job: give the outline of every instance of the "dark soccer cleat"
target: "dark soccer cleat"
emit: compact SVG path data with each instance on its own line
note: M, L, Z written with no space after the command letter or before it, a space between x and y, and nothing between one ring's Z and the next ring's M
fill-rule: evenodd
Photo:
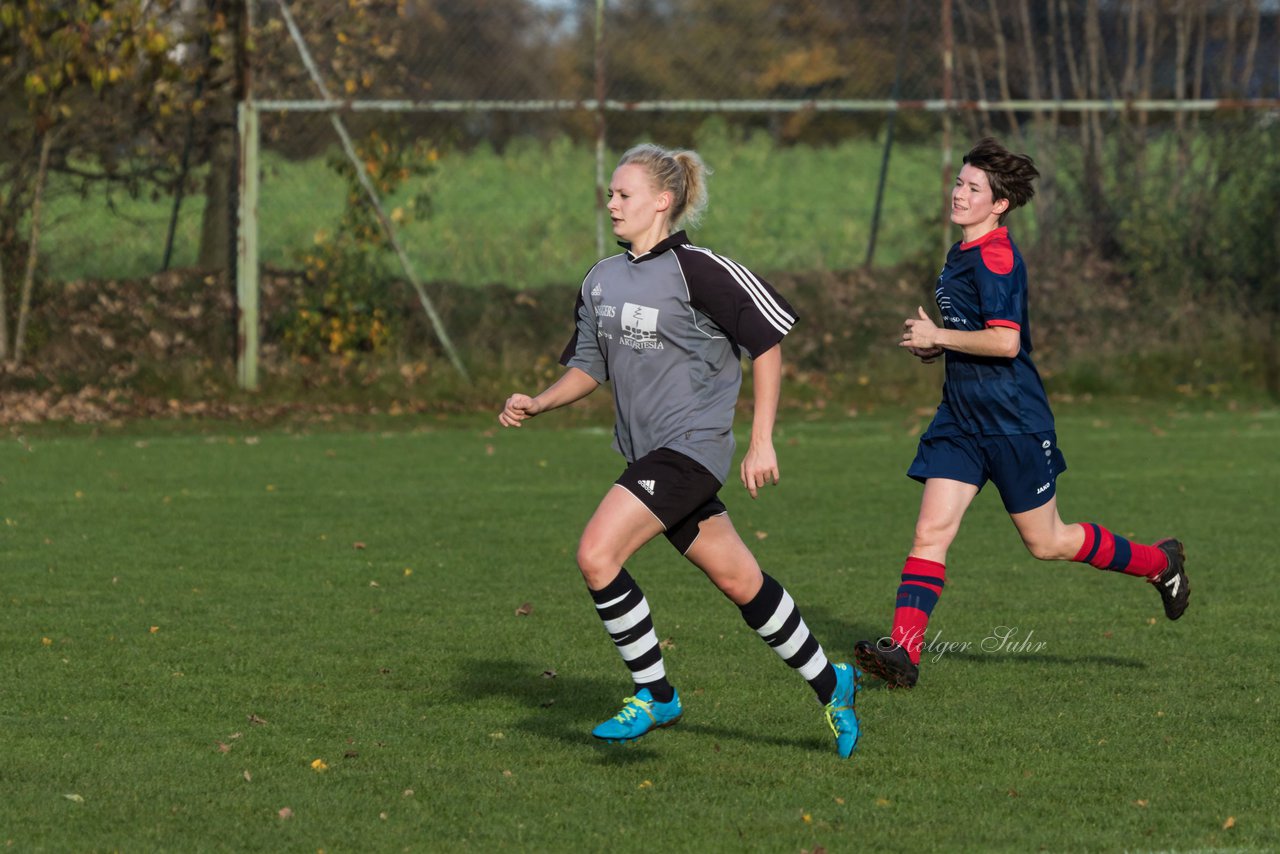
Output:
M883 680L889 688L913 688L918 680L918 666L911 662L907 650L886 638L876 642L864 640L856 642L854 650L854 657L859 668Z
M1159 591L1167 618L1171 620L1177 620L1182 616L1188 605L1190 590L1188 578L1184 568L1185 559L1184 548L1178 539L1166 539L1155 543L1155 547L1161 550L1167 557L1168 567L1151 581Z

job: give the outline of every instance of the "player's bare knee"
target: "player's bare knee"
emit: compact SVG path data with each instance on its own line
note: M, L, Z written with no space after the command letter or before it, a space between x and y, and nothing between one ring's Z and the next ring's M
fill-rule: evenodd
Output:
M614 579L620 569L620 565L609 549L603 544L595 543L584 537L580 542L577 553L577 564L585 580L592 589L601 589Z
M1037 559L1044 561L1068 560L1071 556L1062 546L1059 540L1054 538L1032 539L1023 538L1024 544L1031 555Z
M917 525L913 542L912 554L920 554L934 551L940 549L944 551L948 548L955 534L954 529L932 525Z

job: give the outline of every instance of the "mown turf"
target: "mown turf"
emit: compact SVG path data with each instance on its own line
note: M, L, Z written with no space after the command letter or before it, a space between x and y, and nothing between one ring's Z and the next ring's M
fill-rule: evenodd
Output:
M11 435L0 447L0 719L6 735L0 769L0 846L19 851L273 850L338 851L661 848L675 850L1268 850L1280 845L1274 806L1280 799L1273 537L1280 412L1187 412L1161 406L1062 410L1058 430L1071 469L1060 482L1063 513L1147 541L1173 533L1186 540L1193 591L1189 613L1175 625L1164 620L1156 592L1131 579L1072 564L1040 564L1024 553L994 494L980 496L950 556L948 585L930 631L935 643L916 691L890 693L871 683L858 698L866 734L853 761L840 762L813 696L742 623L735 608L660 541L629 565L646 590L686 712L684 722L627 747L594 744L588 729L615 709L629 685L572 566L577 533L619 467L605 428L548 415L515 432L472 421L404 420L358 429L259 428L209 423L174 432L141 425L97 433ZM904 476L919 415L811 421L785 416L778 437L784 482L753 503L736 487L725 492L734 519L769 571L785 582L833 658L847 658L855 640L885 632L920 490Z

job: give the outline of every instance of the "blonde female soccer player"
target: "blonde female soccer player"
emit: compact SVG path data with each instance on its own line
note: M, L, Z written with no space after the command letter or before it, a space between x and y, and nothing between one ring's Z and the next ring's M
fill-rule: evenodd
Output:
M772 286L735 261L691 244L680 225L696 221L706 204L707 169L696 153L643 145L624 153L609 186L608 212L624 252L598 261L583 281L576 303L576 330L561 359L567 371L538 395L512 394L498 417L503 426L517 427L533 416L573 403L608 381L616 404L615 446L626 460L626 469L604 496L582 534L576 559L600 618L630 672L633 689L619 712L594 728L593 735L606 741L630 741L681 719L682 701L668 678L648 602L623 563L660 533L740 608L744 621L811 686L824 709L841 758L851 755L860 734L854 705L858 674L849 664L831 664L785 588L762 570L737 533L717 492L729 476L734 449L732 424L742 376L740 357L744 350L752 359L755 404L750 443L738 471L752 498L780 477L772 438L782 374L781 341L796 321L794 310Z

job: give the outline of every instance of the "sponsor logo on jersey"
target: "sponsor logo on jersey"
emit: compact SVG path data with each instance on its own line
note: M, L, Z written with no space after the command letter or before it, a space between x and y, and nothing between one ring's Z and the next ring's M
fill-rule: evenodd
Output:
M1038 495L1043 493L1049 489L1052 485L1052 481L1044 484L1037 489L1036 494Z
M653 495L656 487L656 481L651 479L647 479L645 480L639 480L638 485L645 490L648 494Z
M603 304L595 306L595 313L597 317L609 317L611 318L616 316L616 306L610 305Z
M601 283L597 282L593 288L591 292L591 296L595 297L602 296L603 290Z
M664 345L657 335L657 328L659 311L655 308L628 303L624 303L620 320L623 333L621 343L638 350L664 350Z

